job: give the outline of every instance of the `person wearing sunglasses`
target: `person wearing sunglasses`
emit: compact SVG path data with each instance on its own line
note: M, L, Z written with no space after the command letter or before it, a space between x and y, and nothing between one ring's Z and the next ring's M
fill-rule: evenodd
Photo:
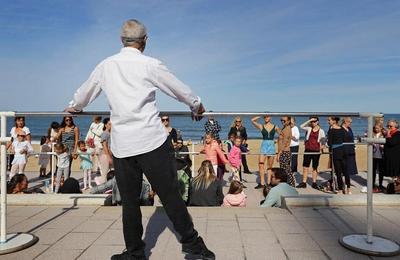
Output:
M342 120L342 127L345 131L345 138L344 140L346 144L344 145L346 156L346 169L347 173L349 176L353 175L358 174L358 170L356 160L356 153L354 141L354 135L351 127L352 123L352 118L350 117L344 117Z
M400 176L400 137L399 124L397 120L392 119L388 121L387 126L386 142L384 146L384 150L385 170L385 176L393 178L393 179Z
M72 159L73 161L72 154L75 154L78 147L79 135L80 135L79 128L80 127L76 126L73 120L72 116L65 116L62 121L60 125L60 129L57 136L58 141L64 145L67 149L67 153L70 155L69 160L69 172L67 176L65 176L65 179L67 179L71 173Z
M140 197L143 174L145 174L152 187L162 201L165 211L179 235L182 246L182 252L190 258L215 259L215 254L209 250L194 227L192 219L180 194L176 179L177 173L174 150L164 126L161 121L156 103L156 91L160 90L169 96L189 106L194 120L199 121L205 111L200 98L187 86L173 75L161 61L143 54L148 39L146 27L139 20L131 19L123 23L120 37L123 47L120 52L103 60L94 70L87 81L77 90L66 112L77 113L97 98L103 90L111 110L110 118L113 124L111 134L111 148L117 183L122 201L122 223L126 249L123 253L112 255L111 260L128 259L146 259L145 250L145 244L142 238L143 233L142 218L140 207Z
M177 143L178 135L176 129L170 126L170 119L168 115L164 115L161 117L161 121L166 129L168 133L172 143L175 145Z
M290 146L292 139L291 121L291 117L289 116L285 116L281 118L282 128L279 132L278 143L278 152L276 160L279 162L280 168L282 168L285 172L287 176L287 183L292 186L295 187L295 179L294 175L291 170L291 155Z
M307 188L307 181L309 169L312 163L312 188L317 189L321 189L317 183L318 170L320 158L320 154L323 149L326 138L324 130L320 127L319 122L319 118L316 116L311 116L307 121L300 125L301 129L306 131L304 146L305 146L303 160L303 175L302 182L298 184L296 188Z
M25 124L25 117L17 116L19 117L15 117L15 126L13 127L12 128L10 132L11 138L11 142L9 142L7 146L7 150L11 148L13 142L16 140L19 133L24 133L26 136L26 142L27 140L30 144L31 142L31 134L29 129ZM12 162L14 159L14 154L10 153L9 156L8 161L8 170L10 171L12 166Z
M229 137L233 135L241 138L242 140L241 150L243 154L249 151L248 149L247 138L248 138L246 129L243 125L242 123L242 119L238 116L236 117L235 117L230 129L228 136ZM242 159L241 157L243 168L243 172L246 174L251 174L251 173L248 167L246 155L242 154Z

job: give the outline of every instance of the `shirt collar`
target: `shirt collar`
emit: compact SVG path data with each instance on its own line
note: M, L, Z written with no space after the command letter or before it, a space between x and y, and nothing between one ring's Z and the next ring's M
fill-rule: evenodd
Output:
M141 51L135 48L131 47L123 47L122 49L121 47L121 52L130 52L139 54L143 53Z

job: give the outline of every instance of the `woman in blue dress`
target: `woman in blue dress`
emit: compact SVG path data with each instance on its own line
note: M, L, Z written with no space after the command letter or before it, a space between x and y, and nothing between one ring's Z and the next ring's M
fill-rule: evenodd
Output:
M268 115L264 115L264 124L261 124L258 122L259 116L251 118L252 123L256 128L260 130L263 138L260 149L259 161L259 165L260 183L254 188L256 189L265 188L265 161L267 161L267 185L269 185L271 181L271 173L270 169L273 167L274 159L276 153L275 142L275 133L279 132L279 128L272 123L271 122L271 117Z

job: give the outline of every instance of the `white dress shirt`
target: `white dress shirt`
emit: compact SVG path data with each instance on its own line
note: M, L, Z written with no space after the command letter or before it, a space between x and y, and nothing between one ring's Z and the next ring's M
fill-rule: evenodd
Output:
M75 93L73 99L70 103L70 107L80 110L91 103L103 90L110 106L112 127L111 136L111 151L116 158L124 158L149 152L161 146L165 141L168 134L159 117L159 112L156 106L156 90L158 89L170 96L188 105L193 112L197 112L201 102L199 97L194 95L190 88L179 80L158 60L144 55L137 49L130 47L124 47L119 53L104 60L96 67L88 79Z

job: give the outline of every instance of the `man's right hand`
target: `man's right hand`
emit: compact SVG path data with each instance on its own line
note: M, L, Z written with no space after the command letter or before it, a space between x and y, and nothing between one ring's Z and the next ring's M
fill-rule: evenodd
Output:
M202 103L201 103L197 112L198 113L193 113L192 111L192 120L199 121L204 117L202 115L205 111L205 109Z

